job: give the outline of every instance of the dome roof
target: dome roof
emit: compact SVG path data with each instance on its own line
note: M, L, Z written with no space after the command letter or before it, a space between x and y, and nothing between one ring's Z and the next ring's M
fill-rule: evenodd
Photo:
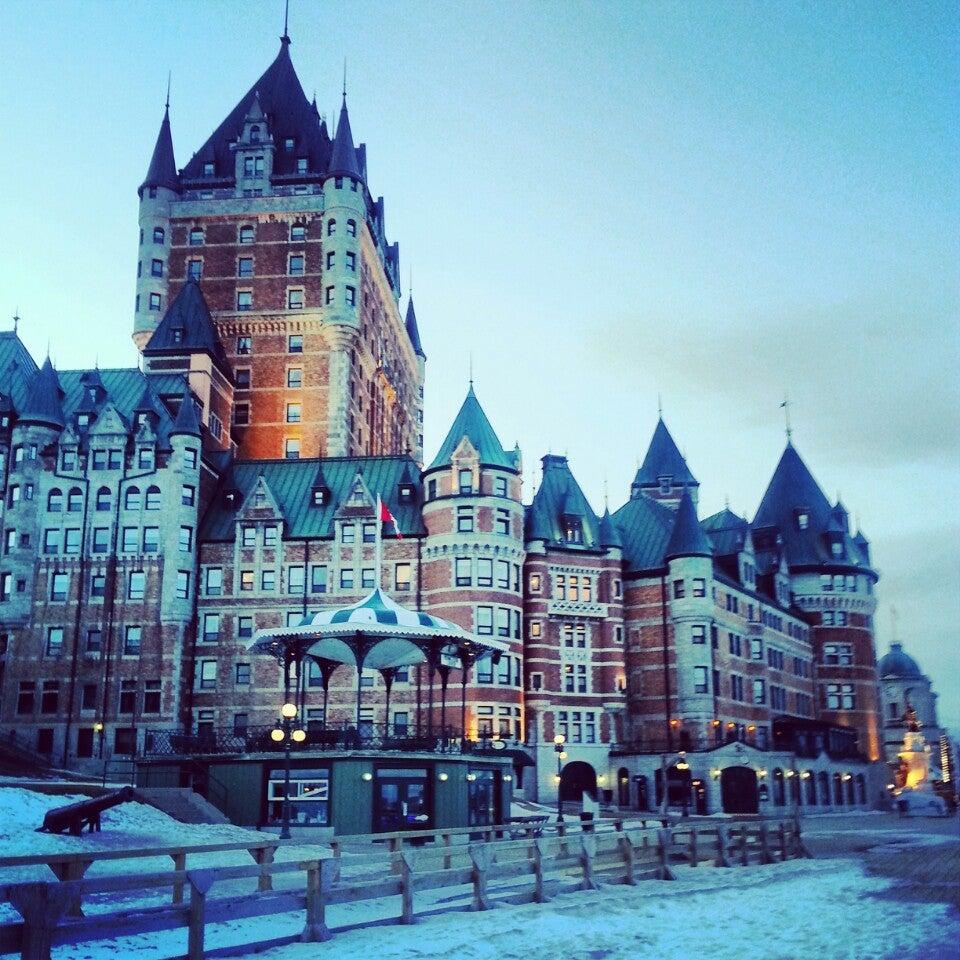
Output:
M889 677L912 678L922 678L922 672L914 659L903 652L902 643L892 643L890 650L878 663L878 674L880 678Z

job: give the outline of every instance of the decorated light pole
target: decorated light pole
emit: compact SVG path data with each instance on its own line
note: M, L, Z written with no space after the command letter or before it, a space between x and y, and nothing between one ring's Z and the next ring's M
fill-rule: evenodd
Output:
M281 715L276 728L271 731L271 738L275 743L284 743L285 762L284 795L282 813L282 827L279 839L290 839L290 769L291 747L292 742L301 743L306 739L306 732L295 724L298 712L295 704L288 702L281 707Z

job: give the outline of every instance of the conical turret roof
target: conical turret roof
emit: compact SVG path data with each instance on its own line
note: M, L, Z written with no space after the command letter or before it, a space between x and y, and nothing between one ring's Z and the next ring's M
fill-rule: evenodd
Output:
M38 372L31 377L22 411L19 418L21 423L37 423L62 429L65 424L62 404L64 393L48 355Z
M411 293L408 304L405 321L406 330L412 346L416 354L426 360L420 337Z
M206 352L229 372L229 366L213 322L208 306L198 283L190 278L173 301L142 352L147 356L171 353L178 354L194 352Z
M201 430L194 400L189 388L185 388L177 415L169 435L172 437L176 435L185 435L197 437L201 437Z
M599 526L599 543L601 547L610 548L623 548L623 542L621 534L610 513L608 508L605 508L604 514L602 515Z
M179 191L179 179L175 162L169 115L169 106L166 106L163 118L146 176L138 191L141 197L144 190L151 187L163 187L175 191Z
M350 124L346 100L344 96L337 126L329 168L326 176L347 176L362 180L362 174L359 167Z
M688 490L684 489L676 513L676 520L663 557L667 562L674 558L695 556L713 557L713 549L709 538L699 523L695 506Z
M634 479L634 488L659 486L659 477L670 477L673 483L678 485L699 486L684 458L661 417L658 421L645 457Z
M511 456L505 451L476 396L471 382L465 399L447 435L429 469L449 464L456 449L466 436L477 452L482 463L492 466L510 469L515 469Z

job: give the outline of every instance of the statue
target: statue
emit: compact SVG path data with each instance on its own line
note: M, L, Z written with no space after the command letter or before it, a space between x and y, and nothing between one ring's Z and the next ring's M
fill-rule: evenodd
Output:
M946 816L948 812L946 802L934 791L931 776L931 748L926 742L915 710L909 700L909 691L907 691L907 701L903 721L906 727L902 749L899 753L895 779L896 786L892 793L901 816Z

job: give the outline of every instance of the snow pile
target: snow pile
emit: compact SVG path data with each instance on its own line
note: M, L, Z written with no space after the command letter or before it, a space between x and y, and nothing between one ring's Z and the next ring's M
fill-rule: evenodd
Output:
M238 842L260 837L256 832L229 825L185 824L149 805L138 802L124 803L101 814L101 832L85 833L78 837L35 832L47 811L89 798L84 795L50 795L21 788L0 786L0 857L58 852L68 853L95 850L129 849L158 846Z

